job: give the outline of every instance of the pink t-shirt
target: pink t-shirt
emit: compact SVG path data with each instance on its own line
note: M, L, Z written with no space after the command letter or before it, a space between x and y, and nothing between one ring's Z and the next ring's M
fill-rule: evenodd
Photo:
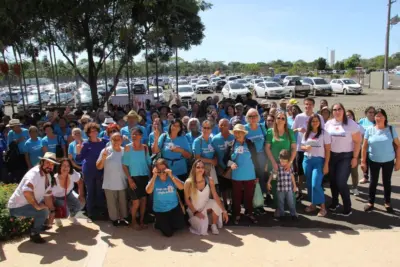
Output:
M325 131L327 131L331 137L331 151L337 153L348 152L352 152L354 148L354 143L352 137L353 134L360 131L358 124L349 118L347 125L342 124L342 122L339 122L334 119L330 119L325 125Z

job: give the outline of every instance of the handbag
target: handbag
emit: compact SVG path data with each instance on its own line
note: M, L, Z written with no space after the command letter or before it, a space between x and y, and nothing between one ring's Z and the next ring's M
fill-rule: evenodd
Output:
M60 136L57 135L57 142L58 140L56 147L56 158L63 158L64 155L62 147L60 140Z
M263 194L261 190L260 184L258 182L255 187L255 189L253 199L253 208L257 208L265 206L264 205L264 199Z
M64 205L60 207L55 207L55 218L66 218L67 216L67 201L66 197L67 191L67 183L68 179L66 179L65 184L64 204Z

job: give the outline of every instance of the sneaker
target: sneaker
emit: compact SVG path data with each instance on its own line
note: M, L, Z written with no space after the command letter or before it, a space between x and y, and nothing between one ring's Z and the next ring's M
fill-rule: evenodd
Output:
M124 219L120 219L122 220L119 220L119 226L129 226L129 222Z
M336 205L332 204L328 207L329 210L333 212L336 211L336 210L339 206L339 204Z
M61 219L57 218L56 217L55 222L56 226L58 227L62 227L63 225Z
M217 235L219 234L219 231L216 224L212 224L211 226L211 230L212 234Z
M30 241L37 244L41 244L46 243L46 240L41 237L40 234L31 234L30 237Z
M118 227L120 224L119 220L116 220L112 221L113 226Z
M217 223L217 225L218 229L222 229L223 227L223 223L221 219L219 219Z
M353 189L352 193L353 193L354 196L359 196L359 192L358 189Z
M363 184L369 183L369 180L365 178L364 178L358 183Z
M77 221L76 217L69 217L68 220L74 225L79 225L80 224L78 220Z
M347 217L350 216L352 214L352 210L351 209L347 211L345 210L339 215Z

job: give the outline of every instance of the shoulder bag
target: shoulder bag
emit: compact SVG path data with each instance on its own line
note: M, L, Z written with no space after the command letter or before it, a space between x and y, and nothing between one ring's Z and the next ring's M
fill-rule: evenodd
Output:
M397 146L395 142L394 141L393 131L392 126L389 126L390 132L392 139L392 143L395 154L396 160L400 155L398 155L397 154Z

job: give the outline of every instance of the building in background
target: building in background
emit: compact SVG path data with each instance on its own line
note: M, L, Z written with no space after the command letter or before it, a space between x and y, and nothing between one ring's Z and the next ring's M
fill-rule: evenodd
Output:
M335 63L335 50L331 50L330 53L330 59L329 63L331 68L333 68L333 67Z

